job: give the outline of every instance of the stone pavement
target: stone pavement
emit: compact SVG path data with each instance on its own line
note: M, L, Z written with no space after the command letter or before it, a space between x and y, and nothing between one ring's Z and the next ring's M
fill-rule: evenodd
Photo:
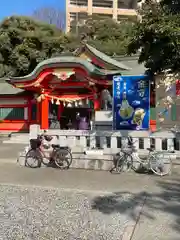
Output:
M24 144L8 144L0 143L0 162L5 160L7 160L7 162L11 161L12 162L16 162L17 158L19 154L19 152L23 151L24 147Z
M161 178L151 175L140 175L133 173L124 173L120 175L116 174L111 175L110 172L77 170L60 171L52 168L30 169L11 164L0 163L0 212L1 216L0 227L0 239L30 239L34 240L39 239L70 239L104 240L108 239L129 240L178 240L180 232L180 172L179 168L174 168L173 175L168 177Z

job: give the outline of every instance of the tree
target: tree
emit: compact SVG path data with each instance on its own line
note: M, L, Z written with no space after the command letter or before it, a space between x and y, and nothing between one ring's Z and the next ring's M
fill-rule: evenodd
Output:
M46 23L55 25L58 28L62 30L66 29L65 28L65 13L62 11L56 8L50 7L43 7L45 8L40 8L35 11L34 12L32 16L35 19Z
M142 7L140 11L141 17L141 21L137 23L134 27L133 35L129 44L128 49L129 54L140 53L139 58L139 63L145 63L145 66L149 69L151 73L161 76L156 83L156 88L162 87L166 93L163 98L156 94L157 104L158 118L156 119L163 123L165 115L169 110L176 99L174 91L175 87L176 81L180 76L179 72L180 66L180 0L162 0L158 2L151 0L146 0Z
M175 70L179 69L180 65L180 36L179 32L180 28L180 15L178 11L174 12L174 1L166 0L161 1L158 3L150 0L146 0L142 10L140 11L142 19L135 25L133 33L128 49L129 54L140 52L139 62L144 62L147 68L148 68L154 73L169 69Z
M95 15L91 16L86 20L80 24L76 23L72 24L74 26L71 30L72 34L76 35L77 39L78 39L75 44L77 44L78 40L82 37L84 37L87 41L89 43L95 47L99 50L109 55L118 55L125 54L127 51L127 47L131 38L134 21L123 21L119 23L115 21L111 18L103 18ZM79 24L78 28L77 29L76 24Z
M175 13L179 13L180 11L180 1L178 0L172 0L174 1L170 0L162 0L161 2L161 6L165 6L168 10L169 7L170 12Z
M65 46L69 41L62 31L56 28L55 26L35 21L31 18L23 17L13 16L6 19L0 23L0 77L7 76L20 76L25 75L31 72L35 68L37 64L43 60L59 54L64 50Z

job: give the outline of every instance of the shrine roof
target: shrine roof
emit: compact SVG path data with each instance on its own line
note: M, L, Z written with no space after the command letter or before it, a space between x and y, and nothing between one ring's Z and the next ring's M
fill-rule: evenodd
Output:
M13 85L8 84L4 78L1 78L0 81L0 95L17 95L23 93L24 91L23 89L19 89L14 87L11 86Z
M88 44L86 44L83 46L94 55L100 59L104 62L105 62L114 66L115 68L116 69L125 70L127 71L131 69L131 68L124 64L119 61L118 61L112 57L109 56L100 51L93 47ZM80 48L82 49L80 50L79 53L77 52L76 54L81 54L80 53L80 51L82 51L84 50L82 50L84 48Z
M78 66L80 66L86 70L89 74L91 76L97 76L104 77L102 76L112 75L121 74L121 70L113 70L105 71L101 69L98 68L94 65L88 61L79 57L65 56L60 56L62 57L57 57L48 59L43 61L39 63L33 71L29 74L25 76L19 77L8 77L10 78L6 80L11 82L16 81L25 81L32 80L36 78L37 78L40 73L41 72L46 69L53 68L63 67L67 68L67 66L71 68Z
M132 56L116 56L115 58L116 60L121 62L125 64L126 65L131 68L129 71L121 71L121 75L137 75L135 76L143 74L147 71L147 68L145 68L144 64L140 64L138 63L139 55L134 55Z

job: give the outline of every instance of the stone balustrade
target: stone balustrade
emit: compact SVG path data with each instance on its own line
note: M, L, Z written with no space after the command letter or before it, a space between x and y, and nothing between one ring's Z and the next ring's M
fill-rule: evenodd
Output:
M123 144L127 143L127 137L130 136L132 137L134 144L140 156L144 156L148 153L147 148L149 148L151 144L155 145L155 149L159 151L177 150L175 155L174 153L171 157L175 158L179 151L180 147L180 141L177 139L175 139L175 135L171 132L166 131L156 132L151 134L147 131L92 131L70 130L59 130L49 130L45 133L54 137L53 138L50 144L60 144L60 146L68 146L71 148L73 155L73 163L71 167L74 168L97 169L98 170L110 170L113 165L113 158L120 150ZM37 138L37 135L42 133L42 131L38 125L31 125L30 130L29 138L33 139Z

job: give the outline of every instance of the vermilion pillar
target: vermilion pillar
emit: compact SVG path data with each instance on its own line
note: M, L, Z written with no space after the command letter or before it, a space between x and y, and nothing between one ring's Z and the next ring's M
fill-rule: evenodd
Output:
M49 112L49 102L48 98L46 98L42 100L41 105L41 129L44 129L45 130L49 128L49 118L48 120Z
M94 99L94 109L95 111L100 110L100 100L98 99Z

